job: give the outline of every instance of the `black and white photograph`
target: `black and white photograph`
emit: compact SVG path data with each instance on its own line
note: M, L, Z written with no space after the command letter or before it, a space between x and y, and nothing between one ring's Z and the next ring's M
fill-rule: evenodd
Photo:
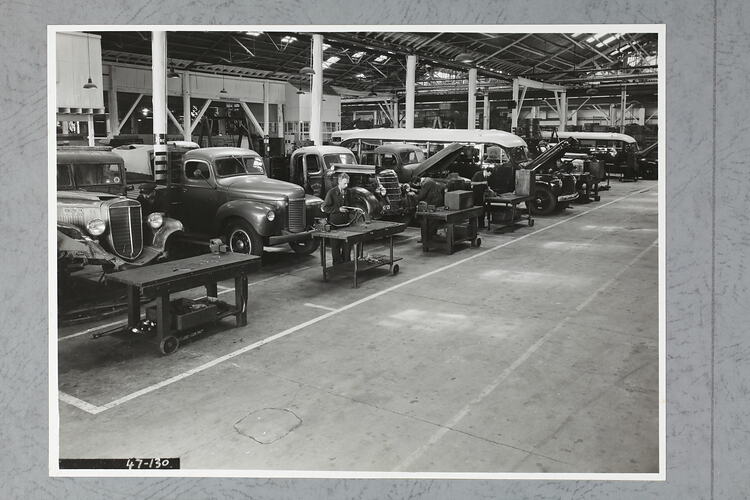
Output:
M665 370L665 24L522 25L445 25L400 26L250 25L246 26L56 25L48 27L49 416L49 473L54 476L157 476L375 478L664 480L666 471Z

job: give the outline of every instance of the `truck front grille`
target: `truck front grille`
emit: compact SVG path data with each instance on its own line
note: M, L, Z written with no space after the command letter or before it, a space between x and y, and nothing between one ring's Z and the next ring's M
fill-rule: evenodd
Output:
M381 184L386 188L386 197L391 208L391 211L399 211L402 207L402 202L401 187L395 172L389 171L391 172L383 172L378 176Z
M569 174L561 175L562 185L561 194L566 195L575 193L576 191L575 184L576 186L576 180L574 176Z
M142 252L143 244L141 207L137 201L131 200L124 200L113 203L109 207L110 242L112 245L113 253L125 259L134 259Z
M289 200L287 212L288 220L288 230L293 233L304 231L306 226L305 221L305 199L299 199L297 200Z

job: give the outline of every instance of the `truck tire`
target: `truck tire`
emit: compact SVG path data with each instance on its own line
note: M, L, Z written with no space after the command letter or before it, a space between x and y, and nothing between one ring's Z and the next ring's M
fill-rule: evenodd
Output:
M310 238L309 240L295 241L289 242L289 245L295 253L305 255L309 255L316 251L319 247L319 240L316 238Z
M233 252L249 254L261 256L263 251L263 240L249 223L242 219L232 219L227 226L226 235L227 243L229 250Z
M530 205L527 201L527 208L533 215L547 215L552 213L557 207L557 199L550 189L546 186L537 184L535 187L535 199Z

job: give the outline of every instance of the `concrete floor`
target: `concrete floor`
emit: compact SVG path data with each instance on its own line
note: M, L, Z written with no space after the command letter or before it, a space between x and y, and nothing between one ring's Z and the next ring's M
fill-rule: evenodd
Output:
M614 183L599 203L576 205L559 215L536 218L536 226L484 234L481 249L466 247L452 255L420 252L417 228L410 228L397 238L397 255L404 257L397 277L375 269L355 291L347 277L323 283L317 255L302 258L285 251L268 254L263 271L250 277L249 326L235 329L231 320L180 347L177 353L162 358L144 338L72 336L98 326L91 324L59 329L60 458L180 457L184 469L209 469L419 472L601 472L642 473L658 471L658 308L657 183L642 181L634 183Z

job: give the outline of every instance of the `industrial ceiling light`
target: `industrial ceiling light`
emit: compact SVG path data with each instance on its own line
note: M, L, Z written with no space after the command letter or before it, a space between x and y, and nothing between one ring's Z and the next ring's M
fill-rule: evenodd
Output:
M96 84L94 84L91 77L90 58L90 38L87 34L87 46L88 72L89 74L87 82L83 85L83 89L88 89L97 88Z
M308 66L305 66L299 70L299 73L303 75L314 75L315 73L314 69Z
M456 61L468 64L469 63L474 62L475 59L473 55L468 53L461 53L453 59Z
M484 97L484 95L482 91L478 90L474 93L475 98L480 99Z
M170 62L169 66L169 70L167 74L167 78L170 79L180 78L180 74L176 72L173 63Z
M222 94L226 94L228 93L226 89L225 88L224 80L224 76L222 73L222 88L219 93Z

